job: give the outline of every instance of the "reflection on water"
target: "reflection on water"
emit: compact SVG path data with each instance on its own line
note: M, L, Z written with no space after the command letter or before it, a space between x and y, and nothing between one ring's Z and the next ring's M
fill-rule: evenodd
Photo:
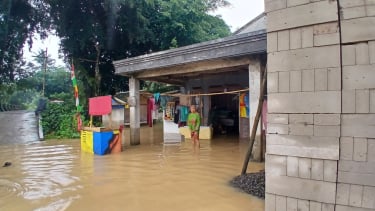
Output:
M195 153L189 140L180 144L170 145L162 145L159 128L150 128L144 127L142 131L142 144L138 146L126 146L123 153L103 156L93 155L81 152L79 140L36 142L29 144L1 144L0 149L0 162L9 161L13 164L9 167L0 168L0 210L128 210L132 211L143 210L221 210L227 211L234 210L252 210L257 211L264 210L264 201L241 192L229 186L229 181L240 172L247 145L232 138L224 137L212 141L202 140L200 150ZM248 171L257 171L264 168L262 163L251 163Z

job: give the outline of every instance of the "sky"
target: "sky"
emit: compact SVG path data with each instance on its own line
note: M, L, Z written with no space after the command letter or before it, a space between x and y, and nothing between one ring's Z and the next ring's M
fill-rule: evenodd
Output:
M264 12L264 0L228 0L231 4L231 6L227 7L220 8L213 14L217 14L221 16L226 23L230 26L232 32L237 30L238 29L243 26L257 16Z
M264 0L228 0L231 4L231 6L220 8L211 14L217 15L221 15L223 19L230 27L232 32L238 29L243 26L264 11ZM62 59L58 58L59 41L58 37L54 36L49 36L48 39L42 41L35 39L31 53L28 49L29 46L25 45L24 52L24 56L27 61L33 60L33 57L40 49L45 50L47 49L48 54L54 59L56 60L56 65L61 66L65 65Z

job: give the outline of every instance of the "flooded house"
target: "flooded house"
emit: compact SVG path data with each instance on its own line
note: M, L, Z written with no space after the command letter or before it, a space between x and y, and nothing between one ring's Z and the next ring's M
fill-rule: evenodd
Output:
M181 86L179 101L180 106L188 106L195 103L201 113L204 127L209 125L209 113L215 106L221 114L223 120L219 122L229 130L236 131L241 138L249 138L251 125L256 113L260 90L260 84L266 64L266 45L265 14L261 14L249 23L228 37L182 47L126 59L113 62L117 74L130 77L129 86L130 98L134 97L135 104L130 106L131 143L136 144L140 143L139 136L139 81L141 80L161 82ZM241 116L240 107L240 96L248 98L247 108L249 111ZM261 159L260 148L260 130L258 130L259 135L256 143L257 157ZM246 107L243 102L242 106Z
M130 95L135 100L130 109L131 142L139 145L139 80L148 80L180 85L182 93L190 97L199 96L204 124L208 123L209 111L212 105L223 105L240 113L240 101L225 93L231 91L249 94L249 118L238 116L238 136L247 137L254 121L260 93L260 83L267 68L267 125L266 154L261 151L260 129L253 154L255 159L265 156L266 185L265 210L269 211L290 210L307 210L368 211L375 210L375 125L375 74L375 52L374 3L370 1L321 0L307 1L276 0L266 0L265 5L265 13L255 19L237 32L228 37L183 47L113 62L117 74L130 77ZM192 97L188 103L195 103Z

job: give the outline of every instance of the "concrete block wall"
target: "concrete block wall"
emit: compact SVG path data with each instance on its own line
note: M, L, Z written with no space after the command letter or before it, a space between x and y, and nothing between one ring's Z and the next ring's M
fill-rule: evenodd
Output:
M371 0L340 0L341 12L342 58L342 102L343 100L340 145L340 159L338 163L338 180L336 202L336 210L340 211L353 210L364 211L375 210L375 100L375 26L375 1Z
M293 210L319 211L326 210L351 210L366 211L375 210L375 26L375 0L265 0L265 10L267 14L268 89L268 124L266 154L266 211Z

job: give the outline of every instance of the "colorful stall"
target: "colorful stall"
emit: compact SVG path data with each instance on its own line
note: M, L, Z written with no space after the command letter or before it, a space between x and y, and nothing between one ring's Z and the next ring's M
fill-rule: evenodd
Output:
M111 96L101 96L99 97L89 98L89 108L90 122L88 127L84 127L81 131L81 149L82 151L98 155L102 155L121 152L122 150L121 135L122 137L123 126L117 129L112 128L111 120L112 104L112 100ZM92 120L93 116L101 116L103 115L108 115L110 120L109 127L93 127Z

